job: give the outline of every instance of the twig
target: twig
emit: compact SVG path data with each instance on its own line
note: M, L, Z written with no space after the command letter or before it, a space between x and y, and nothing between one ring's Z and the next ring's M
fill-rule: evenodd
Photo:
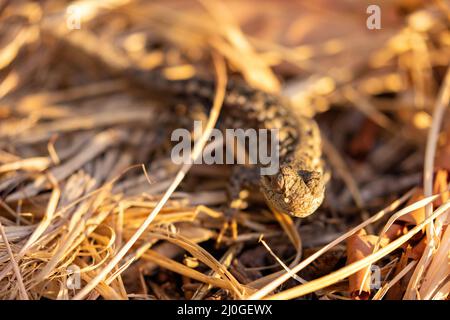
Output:
M0 232L6 247L8 254L10 257L10 261L12 262L14 273L15 273L19 288L19 292L23 300L29 300L23 281L17 262L14 256L8 241L5 231L1 222L0 220Z
M424 196L427 197L433 193L433 182L434 162L439 133L445 111L449 104L450 98L450 66L447 70L446 76L438 97L434 111L433 116L432 124L430 128L427 140L425 156L424 173ZM429 263L433 253L436 244L435 235L435 227L432 220L426 227L426 235L428 240L428 244L421 258L418 263L409 283L405 294L405 298L412 299L417 296L415 288L416 290L422 275ZM428 217L432 214L433 207L432 203L431 203L425 207L425 216Z

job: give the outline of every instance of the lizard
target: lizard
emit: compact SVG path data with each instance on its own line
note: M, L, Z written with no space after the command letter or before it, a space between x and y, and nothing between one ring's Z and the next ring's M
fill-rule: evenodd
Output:
M223 102L224 118L229 120L227 124L239 123L238 119L243 120L248 123L255 123L259 128L273 129L279 129L279 148L280 164L278 172L272 175L262 175L258 177L260 190L264 197L269 208L276 211L296 217L306 217L314 213L323 202L327 177L324 168L321 151L321 137L318 125L314 119L300 114L283 97L268 93L251 87L244 82L231 79L227 82L225 98ZM215 81L197 76L181 80L168 80L160 70L144 70L130 67L124 71L128 79L145 90L163 92L176 99L199 99L207 102L206 105L212 105L215 92ZM238 189L241 181L235 183ZM236 177L247 176L240 174Z

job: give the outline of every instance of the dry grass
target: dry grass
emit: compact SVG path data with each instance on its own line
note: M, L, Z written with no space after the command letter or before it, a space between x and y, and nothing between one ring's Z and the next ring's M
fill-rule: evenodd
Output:
M0 3L0 280L0 299L291 299L448 299L450 267L449 260L450 240L449 217L450 123L448 113L450 94L450 40L449 1L441 1L414 7L406 1L383 6L383 30L371 32L365 28L365 3L359 2L348 8L338 2L240 1L79 1L71 4L50 0L37 3L19 0ZM332 173L324 205L311 217L301 220L270 212L257 192L252 192L232 220L226 213L229 168L225 166L186 165L178 167L170 159L170 130L188 125L196 115L186 111L187 100L175 106L166 97L154 97L133 88L120 74L129 65L144 70L161 67L168 78L188 78L196 74L208 74L216 79L216 98L191 159L198 157L219 117L228 77L241 77L254 88L285 95L299 111L317 118L324 137L324 152ZM373 289L366 286L373 263L381 269L381 286ZM74 12L71 8L81 10L81 30L66 27ZM360 259L346 262L348 250L367 252ZM80 288L71 288L74 266L80 273ZM351 247L357 236L366 250Z

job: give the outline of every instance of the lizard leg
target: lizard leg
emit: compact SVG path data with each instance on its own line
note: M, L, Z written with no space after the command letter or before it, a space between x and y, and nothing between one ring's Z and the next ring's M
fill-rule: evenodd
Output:
M229 203L225 209L224 212L226 218L226 222L224 226L226 229L230 228L232 238L236 239L238 234L237 229L237 221L236 217L239 211L248 207L248 198L251 191L258 190L259 182L259 168L255 166L250 167L248 166L237 166L234 166L230 178L228 190ZM222 230L223 234L226 230Z
M229 186L228 190L228 194L231 202L230 204L230 208L239 209L244 209L248 206L246 201L249 195L250 191L258 190L259 185L260 175L259 168L255 166L239 166L234 166L231 174Z

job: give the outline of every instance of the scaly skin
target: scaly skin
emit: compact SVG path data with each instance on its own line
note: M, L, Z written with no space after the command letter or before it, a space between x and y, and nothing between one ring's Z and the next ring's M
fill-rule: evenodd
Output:
M276 175L261 175L260 180L260 188L269 207L273 210L298 217L305 217L316 211L323 201L326 181L321 158L321 142L320 133L317 123L312 119L300 115L279 97L251 88L247 85L230 80L228 83L223 108L225 112L225 119L232 120L225 122L236 128L243 120L246 124L253 123L259 128L279 129L280 159L280 169ZM210 106L214 97L214 82L198 78L191 78L187 80L167 80L159 71L142 71L134 69L130 69L126 71L128 78L145 89L153 91L164 91L176 98L187 99L192 98L205 100Z

